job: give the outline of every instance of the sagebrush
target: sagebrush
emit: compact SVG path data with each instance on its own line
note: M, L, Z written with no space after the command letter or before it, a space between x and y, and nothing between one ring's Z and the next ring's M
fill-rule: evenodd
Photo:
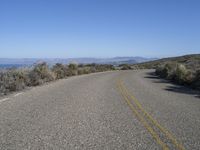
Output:
M47 63L43 62L35 65L31 68L11 69L5 71L1 71L0 74L0 95L4 95L9 93L10 92L21 90L28 86L35 86L43 84L54 80L66 78L70 76L72 76L86 74L105 71L114 70L114 66L110 65L106 65L90 64L86 65L80 64L81 65L73 64L66 65L60 64L58 63L51 67L49 67Z

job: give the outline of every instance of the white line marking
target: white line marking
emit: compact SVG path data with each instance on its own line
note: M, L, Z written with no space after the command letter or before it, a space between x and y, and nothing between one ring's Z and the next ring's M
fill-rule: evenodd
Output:
M5 98L1 100L0 99L0 103L5 101L9 100L9 98Z
M18 93L15 95L13 96L16 97L24 93Z

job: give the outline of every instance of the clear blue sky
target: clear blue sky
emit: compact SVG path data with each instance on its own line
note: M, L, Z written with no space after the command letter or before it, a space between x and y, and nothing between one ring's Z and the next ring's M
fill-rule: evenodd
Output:
M78 57L102 57L125 56L165 57L193 53L200 53L200 0L0 0L0 57L24 58L41 57L57 58Z

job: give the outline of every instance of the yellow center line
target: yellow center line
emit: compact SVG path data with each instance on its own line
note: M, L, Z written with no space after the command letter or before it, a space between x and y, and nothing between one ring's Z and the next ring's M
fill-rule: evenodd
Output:
M126 94L131 97L134 102L136 105L142 112L152 123L155 126L161 130L159 131L161 131L165 134L168 139L172 141L172 142L176 147L176 148L180 150L184 150L185 149L182 144L178 143L178 142L175 138L168 130L163 127L148 113L147 113L138 100L131 94L130 93L124 85L121 80L119 81Z
M127 96L123 90L119 82L118 84L118 88L125 100L131 109L138 119L144 126L147 130L152 136L156 141L163 149L164 150L169 150L169 149L165 143L160 139L158 135L149 125L146 121L139 113L131 103Z

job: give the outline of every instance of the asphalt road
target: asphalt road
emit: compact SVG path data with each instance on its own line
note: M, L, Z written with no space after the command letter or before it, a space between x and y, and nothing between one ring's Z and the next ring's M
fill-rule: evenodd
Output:
M144 70L142 71L121 71L109 72L86 75L79 76L61 80L27 90L20 93L16 93L0 99L0 149L4 150L11 149L16 150L31 149L35 150L52 149L58 150L59 149L79 149L83 150L96 149L132 149L136 150L177 149L200 150L200 101L199 94L186 88L174 85L158 78L151 74L154 70Z

